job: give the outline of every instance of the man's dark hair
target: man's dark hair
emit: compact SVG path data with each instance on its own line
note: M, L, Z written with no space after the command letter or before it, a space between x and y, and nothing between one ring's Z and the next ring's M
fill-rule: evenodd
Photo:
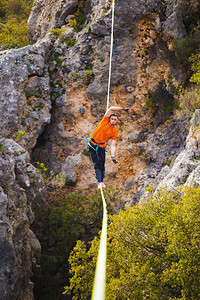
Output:
M109 118L111 118L113 116L117 117L118 118L119 118L118 114L114 113L112 113Z

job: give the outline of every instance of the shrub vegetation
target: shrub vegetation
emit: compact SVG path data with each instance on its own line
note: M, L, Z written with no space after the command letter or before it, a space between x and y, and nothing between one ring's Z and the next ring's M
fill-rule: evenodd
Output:
M32 6L34 0L0 0L0 50L23 47L29 44L28 35L27 19L28 19Z
M174 81L172 85L172 89L174 93L176 99L178 100L179 104L180 111L192 115L196 109L200 109L200 26L199 24L188 34L187 34L185 38L176 40L174 50L175 50L178 61L184 66L189 77L189 80L186 87L179 85Z
M49 299L53 300L62 299L62 294L66 280L66 275L69 268L68 261L69 254L78 239L87 240L91 240L97 234L101 227L102 219L102 200L99 191L95 191L90 195L86 195L80 191L66 196L58 195L41 208L41 204L35 204L34 212L35 216L35 220L32 228L41 243L42 249L41 259L34 268L34 275L33 280L35 284L34 294L36 299L49 300ZM108 212L112 213L113 209L112 208L117 201L117 190L114 191L110 186L106 191L105 194L107 201ZM63 296L65 300L67 296Z
M110 216L110 224L108 228L107 261L106 299L118 300L127 299L167 299L180 299L184 300L189 299L200 299L200 279L199 275L200 261L200 188L190 187L185 187L176 191L168 192L164 190L160 190L156 195L151 194L139 204L133 207L128 208L124 211L120 211L119 215ZM72 292L72 299L90 299L95 269L96 260L98 249L99 241L96 237L91 243L89 250L84 242L78 241L69 258L71 278L69 286L65 288L67 292Z

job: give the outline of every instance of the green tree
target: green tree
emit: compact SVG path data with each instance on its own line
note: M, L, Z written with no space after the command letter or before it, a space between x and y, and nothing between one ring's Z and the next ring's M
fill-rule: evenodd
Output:
M5 11L6 13L7 18L13 17L13 16L15 17L19 20L28 19L33 3L33 0L0 0L1 5Z
M196 109L200 109L200 84L199 86L200 80L200 54L198 53L190 56L189 60L191 64L191 69L193 73L189 80L191 82L189 86L185 88L181 85L179 85L174 81L172 85L172 89L176 99L178 100L179 106L179 111L182 113L190 114L192 115Z
M179 85L175 80L168 86L170 92L172 92L177 101L179 105L179 109L177 112L179 113L193 114L195 110L200 108L200 58L200 27L199 22L196 27L193 27L191 31L186 35L184 39L176 39L174 49L178 60L185 68L188 75L189 83L188 81L184 88L183 85Z
M120 211L119 215L110 216L110 224L108 229L107 260L107 273L106 300L143 299L152 299L156 300L161 299L180 299L184 300L189 299L200 299L200 279L199 275L200 263L200 250L199 246L200 240L200 188L190 187L186 187L178 191L168 192L164 190L159 191L156 195L151 195L140 203L134 207L128 208L124 211ZM72 291L73 299L86 299L90 298L98 246L98 241L96 238L88 251L83 242L79 241L74 249L71 253L69 261L71 266L70 272L72 276L69 287L66 287L66 292Z
M0 0L0 49L2 50L12 48L17 48L25 46L29 44L28 35L27 19L28 19L32 6L34 0Z
M189 31L185 36L184 38L177 37L174 41L174 49L176 56L176 60L185 67L187 72L192 72L190 71L191 63L190 58L193 54L197 54L200 50L200 27L199 20L196 26L192 26Z
M195 55L194 54L188 59L192 62L192 66L191 68L194 73L191 77L190 80L192 82L198 84L200 83L200 55L199 53Z
M0 22L3 22L5 19L6 13L5 8L0 0Z

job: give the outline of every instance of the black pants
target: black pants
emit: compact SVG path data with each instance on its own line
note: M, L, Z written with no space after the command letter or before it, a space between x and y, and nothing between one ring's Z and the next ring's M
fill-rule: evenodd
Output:
M105 173L105 148L99 147L98 150L98 157L96 151L89 146L89 151L91 159L93 163L95 172L96 178L98 182L103 182ZM96 149L96 146L91 145L94 146L92 147Z

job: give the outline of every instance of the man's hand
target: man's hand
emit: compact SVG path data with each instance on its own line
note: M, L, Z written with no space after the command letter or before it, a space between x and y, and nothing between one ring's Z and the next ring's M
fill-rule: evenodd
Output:
M118 163L118 162L115 157L112 157L111 155L112 160L116 166Z
M128 112L130 113L131 111L131 109L127 108L123 108L123 111Z
M113 112L114 111L118 111L123 110L130 113L131 111L132 110L128 108L124 108L120 106L120 107L111 106L107 111L105 115L105 117L110 117L110 116Z

